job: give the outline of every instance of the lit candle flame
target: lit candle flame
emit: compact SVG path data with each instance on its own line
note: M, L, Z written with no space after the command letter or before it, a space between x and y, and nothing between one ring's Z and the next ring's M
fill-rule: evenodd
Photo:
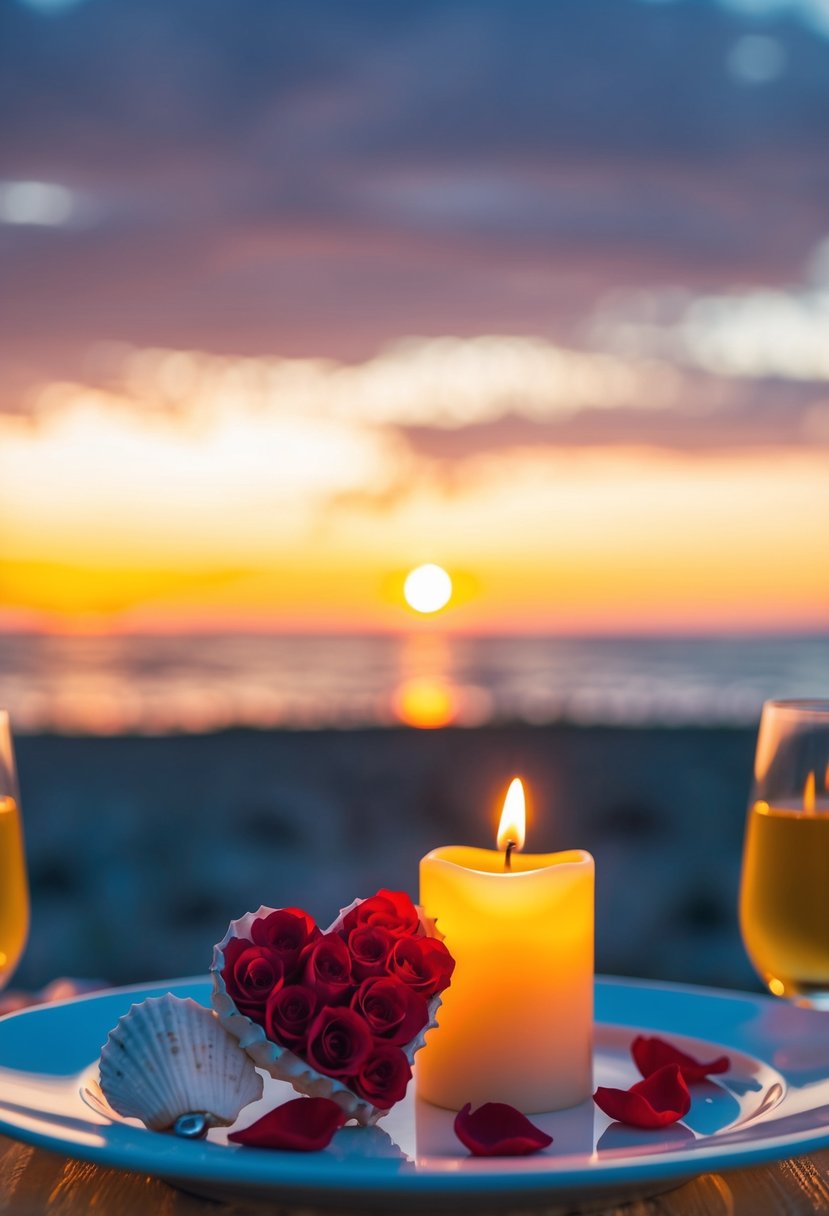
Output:
M808 776L805 783L803 793L803 808L804 814L810 815L814 815L816 811L816 789L815 774L813 770Z
M521 850L524 844L525 836L525 798L523 786L520 778L515 777L511 782L504 803L497 835L497 848L505 852L511 843L516 850Z

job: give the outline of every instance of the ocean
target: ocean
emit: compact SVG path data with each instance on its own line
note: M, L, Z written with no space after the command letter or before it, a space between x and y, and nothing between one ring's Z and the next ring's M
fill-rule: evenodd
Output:
M750 725L756 723L763 700L773 697L829 697L829 636L665 638L455 637L427 632L403 636L284 636L259 635L117 636L0 635L0 704L10 709L16 731L97 734L141 734L196 733L236 726L271 728L348 728L406 723L417 726L570 723L580 725Z

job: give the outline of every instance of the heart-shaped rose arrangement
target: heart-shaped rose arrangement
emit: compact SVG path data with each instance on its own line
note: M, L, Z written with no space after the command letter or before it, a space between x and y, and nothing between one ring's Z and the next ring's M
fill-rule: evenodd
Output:
M423 1045L426 1031L435 1026L441 993L449 984L455 962L433 924L405 893L383 890L342 910L330 928L322 932L309 915L298 908L262 908L230 923L226 936L214 947L212 1004L224 1024L257 1065L278 1079L289 1081L299 1093L333 1098L350 1118L370 1126L405 1095L415 1052Z

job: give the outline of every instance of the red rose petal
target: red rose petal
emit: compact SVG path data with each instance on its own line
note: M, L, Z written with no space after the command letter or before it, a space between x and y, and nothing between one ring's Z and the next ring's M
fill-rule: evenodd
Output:
M690 1084L704 1081L708 1075L727 1072L731 1065L730 1057L723 1055L706 1064L683 1052L668 1042L658 1037L637 1036L631 1045L631 1053L634 1061L642 1076L646 1078L660 1068L668 1064L675 1064L679 1067L685 1081Z
M502 1103L485 1103L475 1111L471 1112L471 1104L467 1103L454 1119L454 1131L461 1143L475 1156L519 1156L531 1154L549 1146L554 1139L534 1125L520 1112L512 1106Z
M599 1108L613 1119L632 1126L647 1129L661 1128L681 1119L690 1110L691 1100L689 1090L678 1065L668 1063L626 1090L603 1087L598 1087L594 1095L594 1101Z
M347 1116L343 1109L331 1099L319 1097L301 1097L287 1102L277 1107L243 1130L228 1135L230 1141L252 1147L297 1151L317 1151L326 1147L339 1127L345 1123Z

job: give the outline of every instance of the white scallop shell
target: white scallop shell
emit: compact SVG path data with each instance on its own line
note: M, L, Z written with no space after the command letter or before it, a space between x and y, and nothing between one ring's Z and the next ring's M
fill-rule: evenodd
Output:
M181 1115L193 1112L206 1113L208 1126L231 1125L243 1107L261 1098L264 1084L248 1055L240 1049L235 1037L229 1035L213 1012L189 998L181 999L169 994L133 1005L110 1033L100 1056L100 1086L111 1107L121 1115L136 1117L153 1130L168 1130Z
M287 1081L300 1093L318 1097L326 1097L336 1101L351 1119L364 1126L373 1125L389 1111L379 1108L359 1097L341 1080L321 1073L288 1049L268 1039L264 1028L240 1012L229 995L221 972L224 965L224 949L233 937L251 940L251 929L254 922L267 916L277 909L263 906L231 922L222 941L214 946L211 970L213 981L212 1004L226 1030L234 1035L256 1065L278 1080ZM424 1045L427 1032L437 1026L436 1014L442 1003L440 995L435 995L428 1003L429 1020L415 1038L402 1049L411 1065L417 1051ZM416 905L420 922L426 936L443 939L434 922ZM364 900L357 899L341 912L325 933L338 929L347 914Z

